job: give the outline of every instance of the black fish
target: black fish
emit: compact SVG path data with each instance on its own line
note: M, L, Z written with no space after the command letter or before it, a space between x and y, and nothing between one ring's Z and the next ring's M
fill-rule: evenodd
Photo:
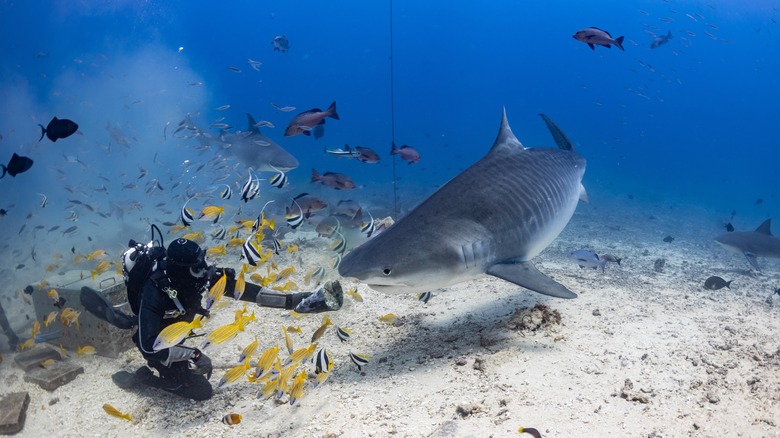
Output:
M46 128L39 124L42 131L40 141L45 136L55 143L57 139L63 139L68 137L78 130L78 125L73 121L66 119L58 119L57 117L53 117Z
M755 202L754 205L759 205L763 203L763 199L762 198L758 198Z
M730 222L725 225L726 232L733 232L735 229L733 225Z
M717 276L711 276L704 282L704 287L711 290L718 290L724 287L730 288L730 283L733 281L726 281L722 278Z
M0 166L2 169L2 175L0 175L2 179L5 175L7 173L13 177L28 170L32 167L33 160L27 157L17 155L15 152L12 156L7 166L1 165Z
M17 265L15 269L18 270L24 268L25 266L24 264L20 264L18 265Z
M7 215L8 211L5 209L0 209L0 217L5 216Z
M670 243L675 239L672 236L668 235L662 240L665 242Z

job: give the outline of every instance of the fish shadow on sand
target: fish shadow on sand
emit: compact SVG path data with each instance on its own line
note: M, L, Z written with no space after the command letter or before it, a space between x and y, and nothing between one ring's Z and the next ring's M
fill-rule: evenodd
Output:
M541 329L537 332L524 332L510 327L510 322L517 311L533 307L538 303L545 304L554 310L560 300L543 298L518 288L513 296L505 297L498 295L494 298L486 297L474 307L458 306L448 318L431 320L430 313L439 313L428 305L410 309L413 313L401 316L394 326L373 328L380 333L379 342L372 348L360 348L357 343L349 347L354 351L367 354L371 357L371 362L364 370L365 375L353 379L384 378L389 373L395 374L408 372L410 367L416 367L422 364L435 367L446 367L459 357L475 357L481 355L490 355L507 349L518 350L528 353L542 353L549 349L534 340L534 336L544 336L549 330ZM373 324L386 325L377 321ZM347 380L354 380L347 374ZM388 339L393 339L388 343L384 343ZM454 307L448 303L447 308Z

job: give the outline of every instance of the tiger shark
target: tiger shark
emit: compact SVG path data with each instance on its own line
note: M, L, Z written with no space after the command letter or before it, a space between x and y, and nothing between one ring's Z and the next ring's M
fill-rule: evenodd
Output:
M752 267L758 271L760 271L757 261L757 257L771 257L780 258L780 239L772 235L770 230L771 226L771 219L766 219L755 231L731 232L723 234L715 238L715 241L724 248L732 252L743 254Z
M247 131L232 133L223 133L218 137L201 133L201 141L211 144L218 144L227 152L233 155L246 166L251 167L256 171L287 171L297 168L299 164L298 160L274 141L260 132L253 117L247 113L248 126Z
M498 135L487 155L453 178L384 232L371 238L344 256L338 270L341 276L356 279L379 291L394 293L411 293L440 288L487 275L497 277L545 295L562 298L576 298L576 294L537 270L531 261L555 239L570 220L580 199L588 201L582 182L587 162L573 149L570 141L551 119L542 115L559 148L525 148L512 132L504 110Z

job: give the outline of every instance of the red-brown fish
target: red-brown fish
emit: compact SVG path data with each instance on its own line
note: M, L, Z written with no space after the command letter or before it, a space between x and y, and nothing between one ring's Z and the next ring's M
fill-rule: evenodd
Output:
M408 161L408 164L413 164L418 162L420 158L419 152L415 149L407 145L403 145L401 148L397 148L394 143L391 147L391 155L399 155L403 160Z
M588 28L577 31L572 37L578 41L586 43L592 50L595 50L595 45L600 45L610 49L612 44L616 45L621 51L625 51L622 45L624 38L622 35L614 40L608 32L595 27L590 27Z
M325 124L325 118L330 117L339 121L339 116L336 111L336 103L334 100L325 112L317 108L311 109L295 116L287 127L284 136L294 136L302 133L306 135L311 135L312 129L318 125Z
M322 176L314 169L312 169L311 183L319 183L337 190L348 190L353 189L357 186L355 184L351 179L351 178L344 174L332 172L325 172Z

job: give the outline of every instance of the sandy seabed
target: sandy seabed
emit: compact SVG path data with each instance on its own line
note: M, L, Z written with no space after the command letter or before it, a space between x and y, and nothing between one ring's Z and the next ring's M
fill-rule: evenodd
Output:
M357 285L363 302L347 298L343 310L330 314L335 325L352 330L350 341L341 343L332 325L320 341L336 363L327 382L315 388L311 379L301 400L291 407L285 395L281 400L256 398L258 386L245 381L215 391L213 399L198 404L155 389L124 391L112 383L111 374L144 365L137 351L129 350L118 359L73 357L86 371L72 382L50 393L24 381L10 354L0 366L3 393L29 391L31 400L22 436L127 436L416 437L518 437L518 426L537 428L545 437L662 437L780 436L780 296L771 294L780 284L780 261L760 258L763 273L752 273L743 257L719 249L712 239L721 224L672 215L666 218L639 214L608 218L594 210L581 207L565 231L534 261L538 268L580 295L576 300L561 300L539 295L490 276L441 290L425 305L413 295L386 295L344 280L345 289ZM307 316L297 322L287 312L257 308L257 320L235 339L208 352L217 368L211 380L215 386L227 368L235 365L241 349L258 336L261 351L277 343L285 349L281 326L301 325L303 334L292 334L297 349L306 346L321 322L320 316ZM578 268L566 255L581 248L622 257L620 266L610 262L605 272ZM307 257L329 258L327 243L305 233L285 243L298 243ZM240 303L233 301L208 322L207 330L231 321ZM703 288L704 279L714 274L733 281L731 288L712 291ZM101 407L107 402L133 417L132 423L108 416ZM370 363L360 372L348 357L350 352L369 355ZM228 427L220 419L230 412L244 417L240 424ZM389 312L399 316L393 326L378 319ZM667 233L676 236L672 243L662 242ZM303 271L292 278L302 285Z

